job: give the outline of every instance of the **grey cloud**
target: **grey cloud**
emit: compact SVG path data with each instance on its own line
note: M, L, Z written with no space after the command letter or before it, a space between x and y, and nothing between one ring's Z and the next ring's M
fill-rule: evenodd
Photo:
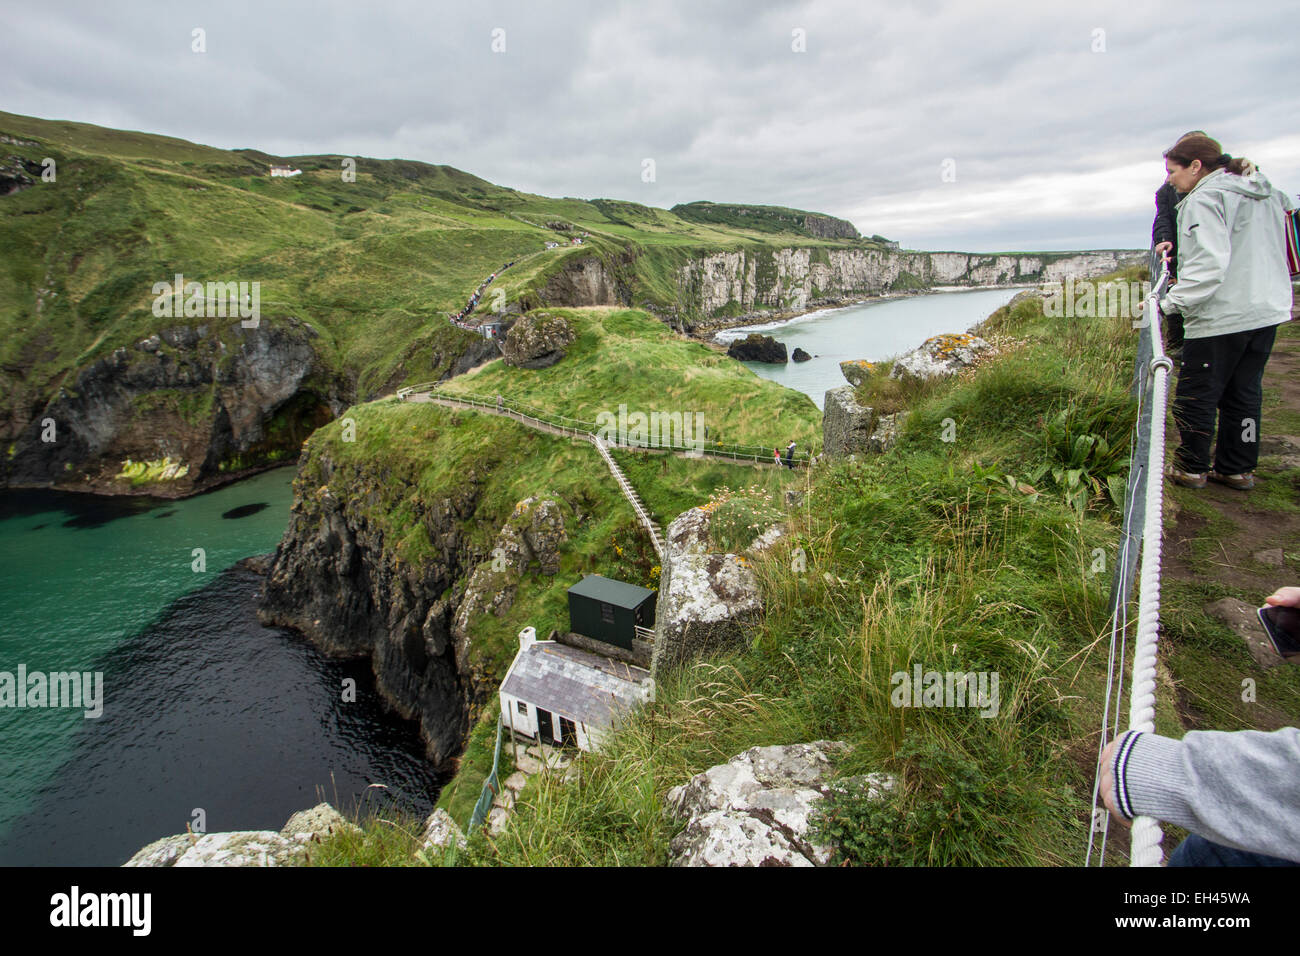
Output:
M1060 11L1027 1L991 5L936 1L906 5L843 3L429 3L205 4L148 0L119 6L87 2L10 9L0 46L0 97L7 110L175 135L223 147L251 146L279 153L358 153L450 164L501 184L547 195L624 198L663 206L699 199L791 205L849 217L865 233L881 231L917 248L1015 249L1143 245L1149 234L1152 195L1162 176L1159 154L1180 132L1200 126L1232 143L1267 143L1300 128L1300 103L1281 94L1300 79L1290 44L1297 20L1286 0L1235 6L1195 2L1163 10L1123 1ZM1090 176L1150 162L1151 175L1115 179L1116 207L1096 208L1107 189ZM1276 182L1300 190L1300 159L1279 157L1268 170ZM959 178L940 194L940 162L955 159ZM206 29L208 53L190 52L190 29ZM658 182L640 182L640 161L656 160ZM506 29L506 53L491 53L492 29ZM806 30L807 53L791 51L791 30ZM1097 28L1105 31L1106 53L1090 51ZM1026 195L1052 202L1013 201L1020 184Z

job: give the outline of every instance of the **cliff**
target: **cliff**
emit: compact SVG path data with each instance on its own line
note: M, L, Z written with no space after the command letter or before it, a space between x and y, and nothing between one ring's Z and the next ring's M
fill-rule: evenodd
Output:
M1078 277L1101 275L1145 253L1113 250L1099 252L989 255L948 252L904 252L887 249L792 247L774 249L756 249L711 253L693 258L676 271L687 327L697 332L739 324L781 313L792 313L818 307L845 304L858 298L944 286L971 286L1033 284L1061 279L1069 274Z
M222 330L211 324L172 326L82 367L43 405L36 395L17 394L6 411L12 440L0 472L10 487L42 486L114 494L148 493L165 496L186 495L295 456L302 442L314 429L342 411L353 395L350 381L330 369L317 350L319 335L309 324L291 320L245 329L236 322Z

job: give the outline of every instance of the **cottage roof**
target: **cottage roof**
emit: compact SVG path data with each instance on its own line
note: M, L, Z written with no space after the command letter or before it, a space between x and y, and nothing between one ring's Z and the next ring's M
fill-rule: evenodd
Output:
M538 642L521 651L501 689L503 693L582 723L604 727L611 726L619 712L626 712L642 702L641 682L651 677L647 670L566 645L549 642Z
M590 598L622 608L635 609L656 592L642 587L593 574L587 576L569 588L568 593Z

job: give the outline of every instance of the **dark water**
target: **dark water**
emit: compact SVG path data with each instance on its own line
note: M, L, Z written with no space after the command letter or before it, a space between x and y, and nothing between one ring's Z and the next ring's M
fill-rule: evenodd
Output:
M363 800L427 814L442 782L426 761L415 724L386 713L376 694L368 662L332 661L288 630L261 627L254 616L260 577L231 563L241 557L271 550L287 522L289 472L279 472L183 502L126 501L27 493L0 497L0 671L83 670L103 672L103 716L89 719L80 710L0 708L0 865L116 865L158 837L183 832L201 808L208 832L236 829L280 829L291 814L325 799L344 810ZM197 574L191 566L191 545L207 548L207 569ZM356 680L356 702L342 700L346 678Z

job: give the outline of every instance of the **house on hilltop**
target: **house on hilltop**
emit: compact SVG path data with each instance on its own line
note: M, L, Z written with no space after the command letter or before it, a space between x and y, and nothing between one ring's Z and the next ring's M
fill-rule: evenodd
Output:
M288 166L278 165L273 165L270 169L270 176L273 178L289 178L293 176L300 175L302 171L299 169L295 169Z

